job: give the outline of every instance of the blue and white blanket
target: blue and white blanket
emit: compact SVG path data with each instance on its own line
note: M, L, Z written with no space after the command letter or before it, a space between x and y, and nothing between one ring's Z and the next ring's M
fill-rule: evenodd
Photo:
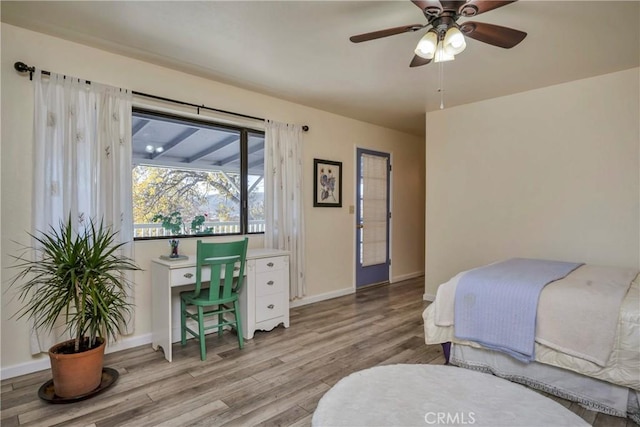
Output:
M583 264L532 259L515 258L468 271L460 279L456 289L454 310L455 338L474 341L485 347L504 352L526 363L535 360L534 351L538 300L542 290L547 284L566 276Z

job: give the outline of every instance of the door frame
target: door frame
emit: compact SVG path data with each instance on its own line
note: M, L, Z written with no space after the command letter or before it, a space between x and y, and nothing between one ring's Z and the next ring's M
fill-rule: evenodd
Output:
M353 171L354 181L354 199L353 211L349 213L353 215L353 251L353 289L358 290L357 279L358 247L359 246L357 229L358 221L357 211L359 187L358 165L359 159L359 151L367 152L384 156L388 156L389 160L390 169L388 173L387 204L387 209L391 216L388 221L387 240L388 249L387 253L388 269L388 276L387 280L391 285L393 276L392 271L393 265L391 261L393 258L392 241L393 231L393 216L392 212L393 200L393 151L386 152L366 147L356 145L354 151L354 167ZM368 285L364 285L359 288L365 288Z

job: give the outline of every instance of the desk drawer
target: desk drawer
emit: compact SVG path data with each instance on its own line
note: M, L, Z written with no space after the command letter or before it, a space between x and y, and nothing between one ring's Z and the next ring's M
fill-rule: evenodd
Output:
M283 316L286 308L284 302L284 294L282 293L281 293L256 297L256 312L255 314L256 322L259 322Z
M171 286L178 286L195 283L196 277L196 267L188 267L184 268L176 269L171 270ZM202 271L202 281L210 281L210 269L205 267Z
M287 257L272 257L270 258L266 258L256 259L255 263L256 267L256 273L262 273L270 271L281 270L288 266Z
M271 271L262 273L255 276L256 284L256 296L261 296L268 295L276 293L280 293L284 291L286 282L284 273L281 269L280 271Z

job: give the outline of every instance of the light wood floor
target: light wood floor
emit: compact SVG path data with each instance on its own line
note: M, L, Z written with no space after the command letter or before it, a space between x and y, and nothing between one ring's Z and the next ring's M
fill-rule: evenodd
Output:
M107 355L105 365L117 369L121 375L115 386L94 398L73 404L56 405L44 403L37 396L38 387L50 378L50 372L44 371L3 381L1 385L1 426L6 427L19 425L130 426L186 425L207 426L308 426L318 401L337 381L353 372L377 365L401 363L443 364L444 360L440 346L425 346L421 314L428 303L423 301L424 280L420 278L391 285L378 286L359 291L356 294L291 309L291 328L279 327L270 332L260 332L239 351L234 334L225 333L221 338L210 336L207 340L207 361L200 362L197 344L193 339L184 349L174 344L172 364L166 362L161 351L155 352L147 345ZM631 421L585 410L571 402L555 399L595 426L635 426Z

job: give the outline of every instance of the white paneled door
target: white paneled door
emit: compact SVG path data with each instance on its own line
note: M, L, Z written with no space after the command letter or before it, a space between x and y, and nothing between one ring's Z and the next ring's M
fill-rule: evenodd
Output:
M389 281L389 260L390 192L390 154L364 149L357 149L357 176L358 182L357 191L356 228L356 287L364 286Z

